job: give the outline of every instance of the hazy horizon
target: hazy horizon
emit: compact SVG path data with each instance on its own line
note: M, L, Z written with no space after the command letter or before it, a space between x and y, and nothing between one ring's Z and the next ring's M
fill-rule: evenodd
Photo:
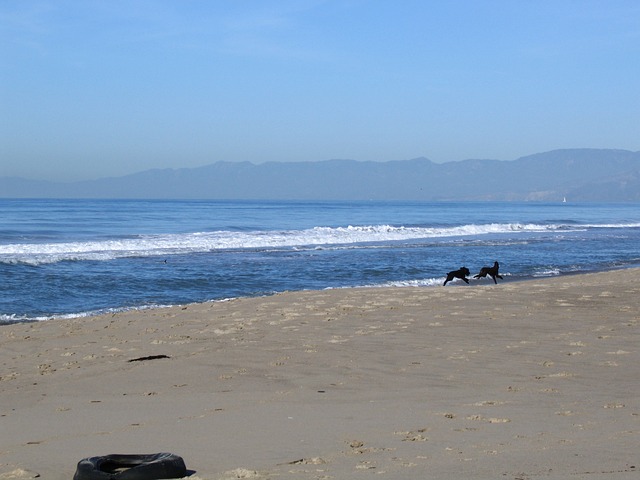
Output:
M74 181L126 175L156 168L192 168L223 161L256 163L329 160L386 161L425 157L437 163L475 159L512 160L535 153L572 148L640 150L640 100L637 94L640 4L634 1L513 2L508 0L439 2L412 0L404 2L299 0L230 2L126 1L8 0L0 4L0 175L52 181Z
M601 151L608 155L608 153L617 151L627 153L640 153L640 151L635 152L623 149L600 149L578 148L568 148L566 149L560 149L544 152L531 152L517 158L507 159L493 159L476 157L438 162L423 156L404 159L371 160L343 159L338 158L317 160L301 161L292 160L290 161L266 160L262 162L258 161L246 160L231 162L224 160L219 160L200 165L178 166L153 167L127 172L120 175L107 175L75 180L42 179L7 175L0 178L18 178L34 182L69 183L69 184L120 178L145 174L152 171L159 170L157 171L169 170L176 171L185 169L190 170L195 170L212 166L219 163L247 163L256 166L272 163L292 164L297 163L304 163L313 164L329 162L346 162L369 163L391 163L404 162L416 160L426 160L440 165L470 161L486 161L513 162L528 157L551 154L558 152L564 152L591 151L596 152Z

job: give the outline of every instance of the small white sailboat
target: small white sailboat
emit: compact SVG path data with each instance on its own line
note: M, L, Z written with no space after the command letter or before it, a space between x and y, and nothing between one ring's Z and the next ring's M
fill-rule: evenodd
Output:
M563 197L563 199L562 203L567 203L567 201L566 197Z

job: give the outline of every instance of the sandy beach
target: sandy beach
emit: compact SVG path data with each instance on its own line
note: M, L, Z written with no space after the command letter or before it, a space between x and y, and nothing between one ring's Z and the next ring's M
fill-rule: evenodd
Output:
M0 335L0 479L27 478L70 480L81 458L106 454L172 452L183 457L193 479L346 479L357 478L404 479L637 479L640 475L640 269L493 284L490 280L428 288L382 288L309 291L86 318L1 326Z

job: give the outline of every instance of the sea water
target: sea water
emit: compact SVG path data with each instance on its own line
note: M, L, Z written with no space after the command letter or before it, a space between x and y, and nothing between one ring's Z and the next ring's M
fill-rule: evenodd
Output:
M465 265L475 274L483 266L499 261L504 281L640 266L640 208L635 204L510 203L327 202L181 201L73 200L0 199L0 324L199 302L267 295L288 290L391 286L440 287L447 272ZM487 283L490 279L471 280L471 285Z

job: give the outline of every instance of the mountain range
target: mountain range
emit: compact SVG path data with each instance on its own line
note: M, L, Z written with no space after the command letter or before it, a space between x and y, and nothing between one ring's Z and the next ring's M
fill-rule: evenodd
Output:
M332 160L313 162L272 162L257 164L246 162L219 162L196 168L168 169L152 169L129 175L68 183L39 181L13 177L0 177L0 198L98 198L161 199L323 200L502 201L561 201L565 198L572 202L640 202L640 152L609 149L564 149L531 155L508 161L474 159L443 163L435 163L425 158L383 162Z

